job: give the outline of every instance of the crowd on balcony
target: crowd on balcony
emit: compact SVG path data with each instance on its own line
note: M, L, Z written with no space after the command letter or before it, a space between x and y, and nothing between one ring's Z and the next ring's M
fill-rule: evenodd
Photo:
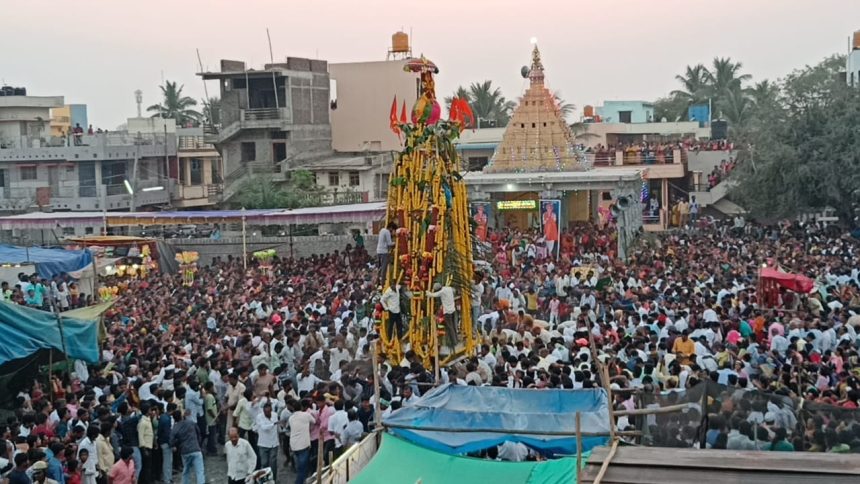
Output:
M226 460L229 482L240 482L255 469L269 468L276 473L293 466L302 483L322 439L324 456L338 455L373 428L375 420L413 402L437 383L543 389L612 387L615 409L633 409L635 394L682 398L699 383L710 381L724 389L702 407L639 422L627 417L617 420L619 431L643 424L656 444L697 446L696 427L703 412L711 415L706 447L745 450L860 452L860 353L860 245L857 240L813 225L715 225L666 235L630 249L626 263L616 259L616 234L611 220L553 231L501 229L488 233L487 263L472 284L474 306L458 310L473 312L483 341L479 353L441 371L440 380L409 350L402 362L383 357L378 416L370 360L379 315L404 299L382 297L391 288L378 286L377 264L367 256L362 237L343 252L294 260L276 258L268 264L227 256L200 267L190 286L184 276L152 273L131 282L104 318L107 331L98 363L75 362L71 374L61 368L45 379L18 382L5 390L17 395L14 415L0 426L0 471L14 483L49 478L59 482L172 482L174 467L205 482L204 452ZM788 272L805 274L816 281L816 291L804 295L782 289L766 304L756 284L762 263L777 264ZM790 418L777 396L826 409L807 418ZM531 451L517 443L505 459L528 459Z
M618 151L622 153L624 164L670 164L674 162L674 150L680 147L680 143L649 142L643 141L635 143L614 144L606 145L600 144L594 147L589 147L585 152L594 154L596 165L611 165L616 162L616 158Z
M682 143L684 148L689 151L734 151L734 143L726 139L718 140L711 140L707 141L697 140L693 138L687 138Z
M586 152L594 155L594 164L599 165L611 165L616 162L616 152L623 152L623 164L660 164L673 163L674 150L699 151L730 151L734 150L734 144L727 140L700 141L693 138L686 138L682 140L655 142L644 141L603 145L603 144L586 148Z
M736 165L736 159L730 158L727 160L723 159L719 165L714 167L714 168L707 178L708 190L713 188L723 180L727 178L734 169Z

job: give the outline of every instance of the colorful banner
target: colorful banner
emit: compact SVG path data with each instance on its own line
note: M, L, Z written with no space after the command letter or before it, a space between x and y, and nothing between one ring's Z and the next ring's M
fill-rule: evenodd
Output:
M475 230L475 236L477 240L486 242L488 235L489 222L492 208L492 204L489 202L471 202L471 216L476 225Z
M561 200L540 200L540 209L541 231L547 247L547 251L550 257L557 259L559 254L560 246L560 224Z

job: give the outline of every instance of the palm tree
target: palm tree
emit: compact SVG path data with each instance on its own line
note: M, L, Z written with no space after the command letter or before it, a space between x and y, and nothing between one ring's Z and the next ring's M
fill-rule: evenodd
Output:
M569 125L570 131L572 136L574 140L579 141L583 141L587 138L599 137L598 134L589 132L589 130L591 123L580 122L576 122Z
M764 106L777 101L780 94L779 86L768 80L763 80L755 84L747 90L752 102L757 106Z
M701 102L707 100L710 89L710 82L711 74L703 64L698 64L694 66L687 66L684 74L674 76L683 86L682 90L672 90L671 96L683 99L687 101L688 105Z
M483 120L486 121L495 121L498 127L505 126L510 119L510 115L516 105L513 101L507 100L502 94L500 89L492 87L492 81L487 80L480 83L472 83L469 88L469 97L472 109L479 123Z
M446 108L450 111L451 104L455 98L465 99L471 105L471 97L470 93L467 89L460 85L452 96L445 97L444 102Z
M202 117L205 123L215 126L220 125L220 111L221 103L219 98L214 97L202 102L203 106Z
M176 82L166 81L164 85L160 86L163 96L163 100L161 104L152 105L147 108L147 112L154 112L153 117L173 118L179 126L186 126L189 122L194 123L201 119L201 114L190 107L197 105L197 101L190 97L182 95L183 84L178 86Z
M720 102L721 116L725 117L733 128L738 128L744 126L749 120L752 115L754 104L747 92L740 89L731 89L727 94Z
M742 67L742 62L734 62L729 58L724 58L714 57L712 64L712 68L708 73L708 79L711 93L716 99L720 100L728 97L730 92L742 89L742 84L751 79L751 75L747 74L740 74Z
M555 91L553 94L553 98L561 114L562 118L566 121L570 115L574 114L576 107L573 103L567 103L563 98L560 91Z

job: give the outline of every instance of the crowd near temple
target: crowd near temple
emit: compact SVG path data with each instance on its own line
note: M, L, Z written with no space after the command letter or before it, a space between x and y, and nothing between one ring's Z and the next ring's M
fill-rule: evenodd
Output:
M220 86L222 120L218 126L177 127L171 118L130 118L144 135L110 133L75 122L44 146L24 143L0 149L2 164L35 150L88 158L66 169L67 160L19 167L13 180L47 181L34 193L41 213L14 214L1 202L0 232L15 244L0 246L0 369L0 483L119 484L306 482L355 457L360 447L377 438L367 473L395 451L476 458L482 463L532 463L535 476L606 448L652 447L675 450L860 454L860 233L825 212L775 220L756 219L731 200L731 189L750 149L709 120L657 121L651 103L610 101L582 112L587 129L570 123L549 84L550 71L535 44L522 72L524 89L504 126L483 126L474 114L441 120L433 86L436 64L396 43L387 62L335 64L293 57L255 70L228 59L201 77ZM314 181L304 198L320 206L211 209L254 188L260 174L297 191L298 167ZM455 419L457 400L477 412L521 411L534 428L495 429ZM576 413L577 431L545 429L521 403L559 395L545 419ZM367 92L384 113L378 129L356 123L355 95ZM566 409L564 398L592 402L593 410ZM423 150L415 139L444 148L445 135L457 141L448 149ZM328 99L333 78L339 80L337 98ZM0 116L12 96L0 96ZM411 182L425 171L430 181ZM392 97L391 120L383 119Z

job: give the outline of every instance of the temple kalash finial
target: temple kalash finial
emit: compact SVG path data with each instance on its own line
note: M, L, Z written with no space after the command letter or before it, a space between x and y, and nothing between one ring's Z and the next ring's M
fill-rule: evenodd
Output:
M544 68L541 59L540 52L538 48L536 39L532 37L532 44L534 45L532 53L532 64L529 73L529 77L532 85L542 85L544 81Z

